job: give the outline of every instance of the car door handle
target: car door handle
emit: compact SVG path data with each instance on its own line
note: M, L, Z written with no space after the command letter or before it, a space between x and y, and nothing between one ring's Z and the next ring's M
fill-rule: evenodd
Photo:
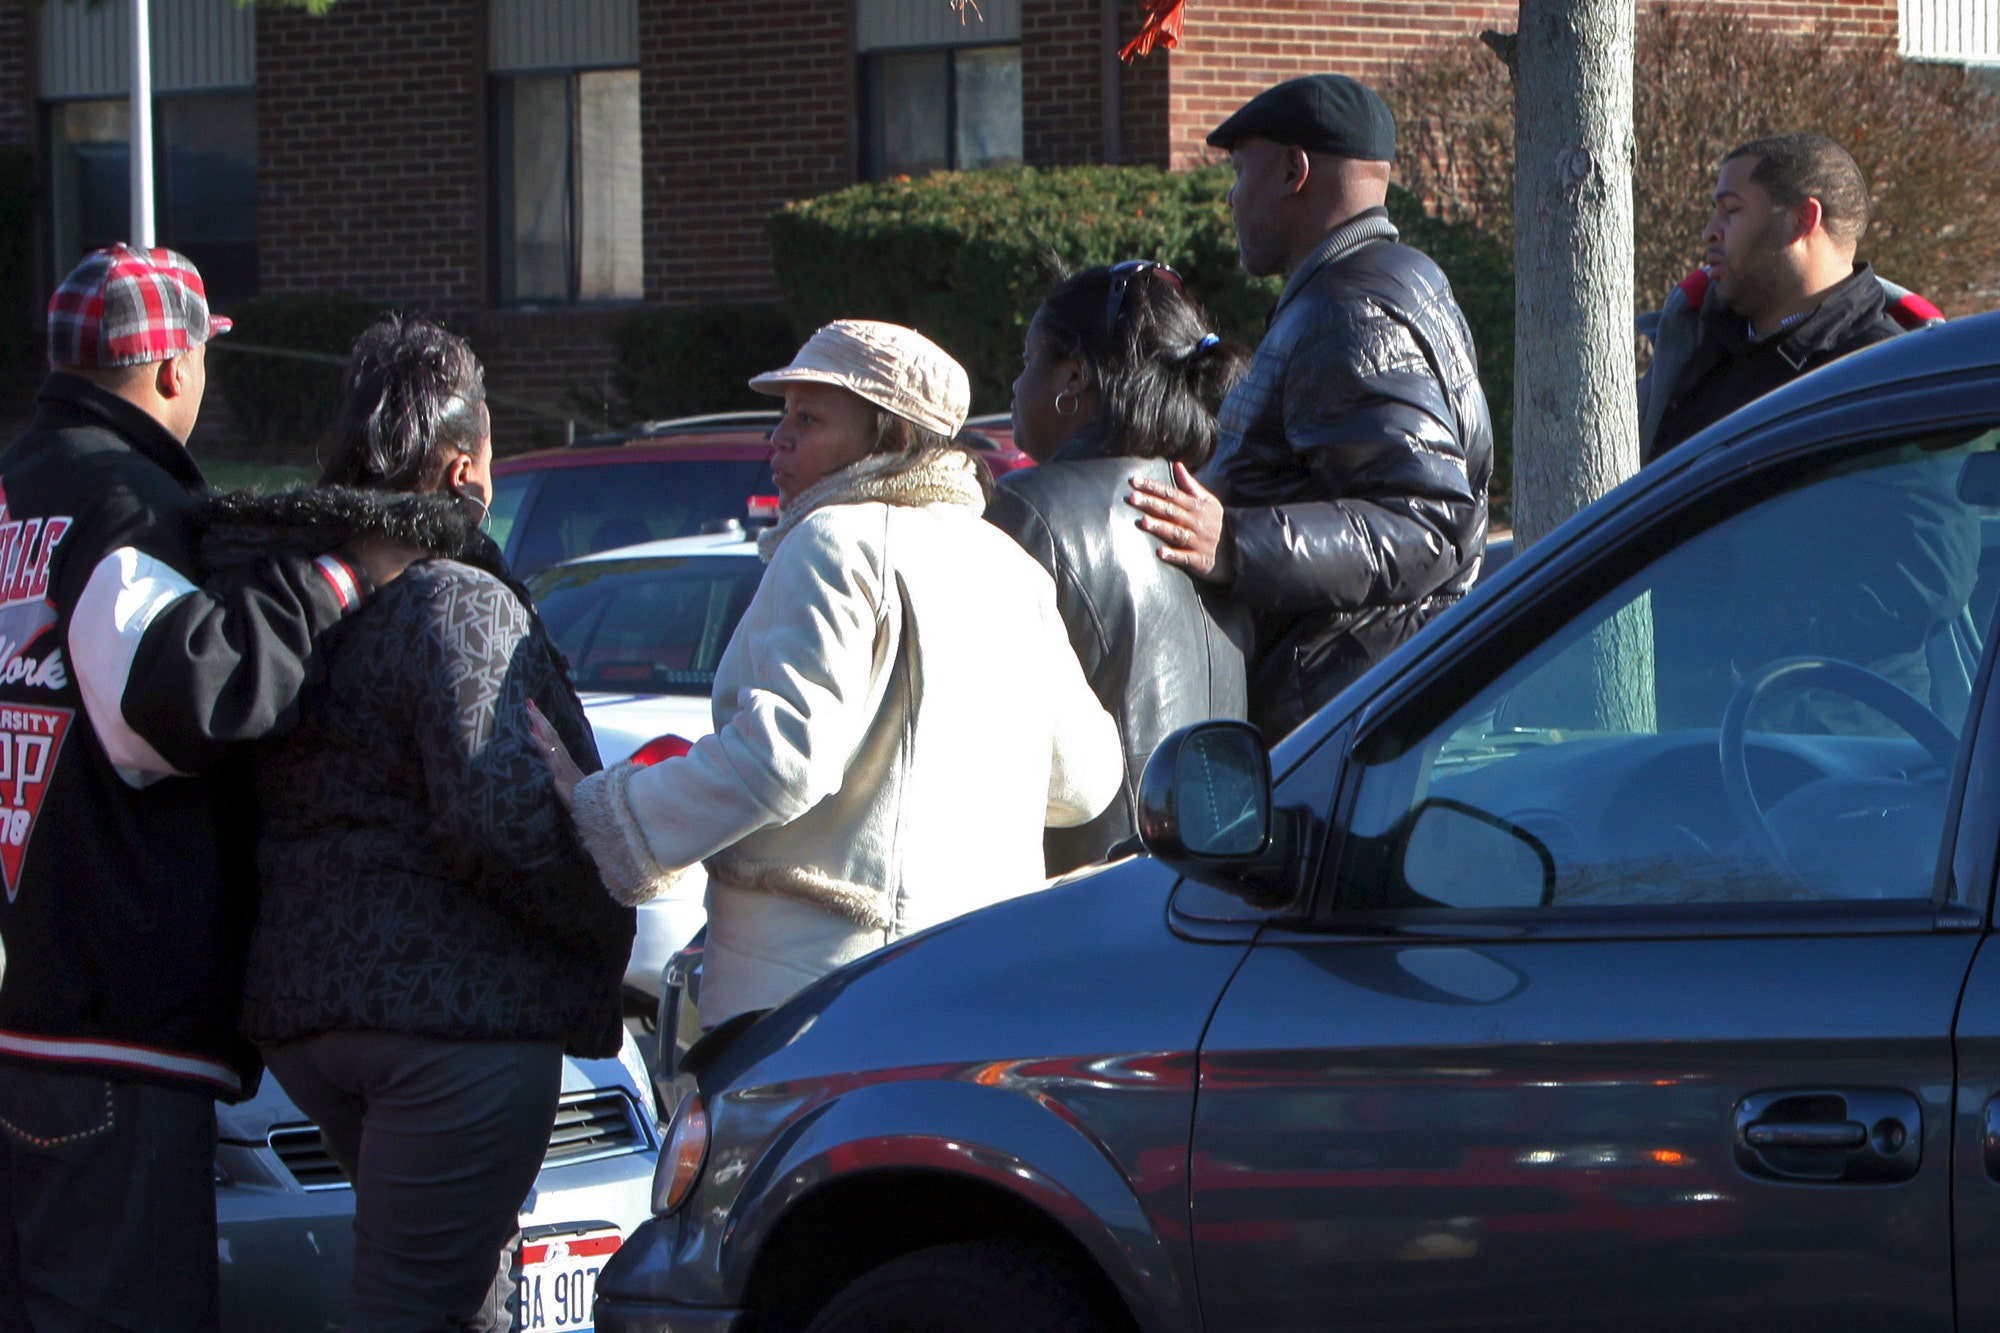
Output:
M1912 1178L1921 1166L1922 1111L1915 1097L1903 1091L1878 1089L1794 1089L1760 1093L1744 1098L1735 1108L1735 1157L1738 1167L1750 1175L1791 1182L1839 1184L1891 1183Z
M1844 1123L1757 1123L1746 1128L1744 1137L1755 1148L1848 1149L1861 1146L1868 1138L1868 1127L1858 1122L1849 1121Z

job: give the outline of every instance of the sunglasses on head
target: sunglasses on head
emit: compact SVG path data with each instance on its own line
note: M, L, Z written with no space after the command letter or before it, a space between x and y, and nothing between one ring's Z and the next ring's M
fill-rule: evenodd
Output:
M1113 265L1109 270L1110 280L1106 311L1105 330L1107 338L1114 336L1117 323L1122 310L1127 289L1133 281L1148 273L1156 273L1171 281L1177 289L1185 291L1181 275L1171 265L1149 260L1129 260Z

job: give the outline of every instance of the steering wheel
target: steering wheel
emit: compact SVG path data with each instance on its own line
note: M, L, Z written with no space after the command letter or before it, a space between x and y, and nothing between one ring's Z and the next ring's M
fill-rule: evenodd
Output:
M1748 675L1737 687L1724 712L1717 741L1724 794L1739 827L1761 853L1785 875L1799 879L1758 804L1751 785L1745 741L1746 719L1757 700L1779 681L1800 688L1830 689L1872 708L1902 728L1949 773L1957 760L1958 738L1941 718L1911 694L1875 672L1842 660L1817 656L1796 656L1772 661Z

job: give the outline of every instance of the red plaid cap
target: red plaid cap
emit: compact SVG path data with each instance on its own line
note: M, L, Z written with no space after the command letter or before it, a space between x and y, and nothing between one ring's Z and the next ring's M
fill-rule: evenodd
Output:
M187 257L164 247L141 251L121 243L85 255L52 295L48 307L48 341L50 364L57 367L114 368L155 362L178 356L232 327L230 319L210 314L202 278Z

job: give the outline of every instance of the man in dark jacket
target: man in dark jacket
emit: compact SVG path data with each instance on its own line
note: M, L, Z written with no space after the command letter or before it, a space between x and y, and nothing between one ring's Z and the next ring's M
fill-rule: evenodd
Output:
M199 274L177 253L116 246L85 257L49 302L49 374L32 425L0 458L0 923L6 958L0 1010L0 1326L209 1329L215 1326L214 1099L247 1096L258 1078L255 1052L235 1030L244 943L256 914L251 802L230 758L232 743L278 731L290 721L315 638L360 602L370 584L358 562L331 555L266 560L198 588L188 526L203 477L185 448L205 387L205 342L229 323L210 316Z
M1799 133L1752 140L1725 157L1714 193L1714 211L1704 231L1705 265L1675 290L1654 326L1655 360L1640 383L1641 457L1648 464L1719 419L1819 366L1938 317L1935 307L1898 289L1891 291L1854 254L1869 222L1869 197L1863 175L1847 151L1822 135Z
M1484 548L1493 442L1469 331L1442 272L1426 255L1399 243L1384 206L1394 145L1393 118L1377 94L1350 79L1326 74L1288 81L1253 98L1207 138L1229 152L1237 176L1230 197L1244 269L1254 275L1289 275L1253 364L1222 406L1218 452L1191 490L1135 480L1131 503L1148 516L1139 523L1164 543L1160 556L1222 586L1255 616L1258 642L1250 684L1251 717L1273 741L1289 731L1472 586Z
M1942 318L1929 302L1884 282L1854 256L1869 219L1865 179L1848 152L1822 135L1797 133L1749 141L1725 157L1714 192L1714 211L1704 231L1705 265L1678 285L1653 325L1655 357L1639 386L1642 462L1649 464L1732 412L1840 357ZM1661 674L1683 682L1680 696L1659 699L1662 721L1715 718L1749 666L1789 656L1823 656L1860 665L1956 721L1965 676L1949 669L1951 632L1976 580L1980 544L1977 520L1955 497L1956 468L1910 468L1845 476L1820 484L1810 516L1779 500L1734 524L1713 577L1751 576L1747 571L1785 569L1787 597L1753 624L1717 631L1715 598L1656 594L1653 611L1662 653L1700 655L1716 642L1732 644L1732 656ZM1789 702L1791 726L1855 732L1889 726L1872 710L1839 699L1810 695ZM1799 524L1822 524L1836 499L1848 515L1852 537L1835 557L1802 563L1795 555L1811 537Z

